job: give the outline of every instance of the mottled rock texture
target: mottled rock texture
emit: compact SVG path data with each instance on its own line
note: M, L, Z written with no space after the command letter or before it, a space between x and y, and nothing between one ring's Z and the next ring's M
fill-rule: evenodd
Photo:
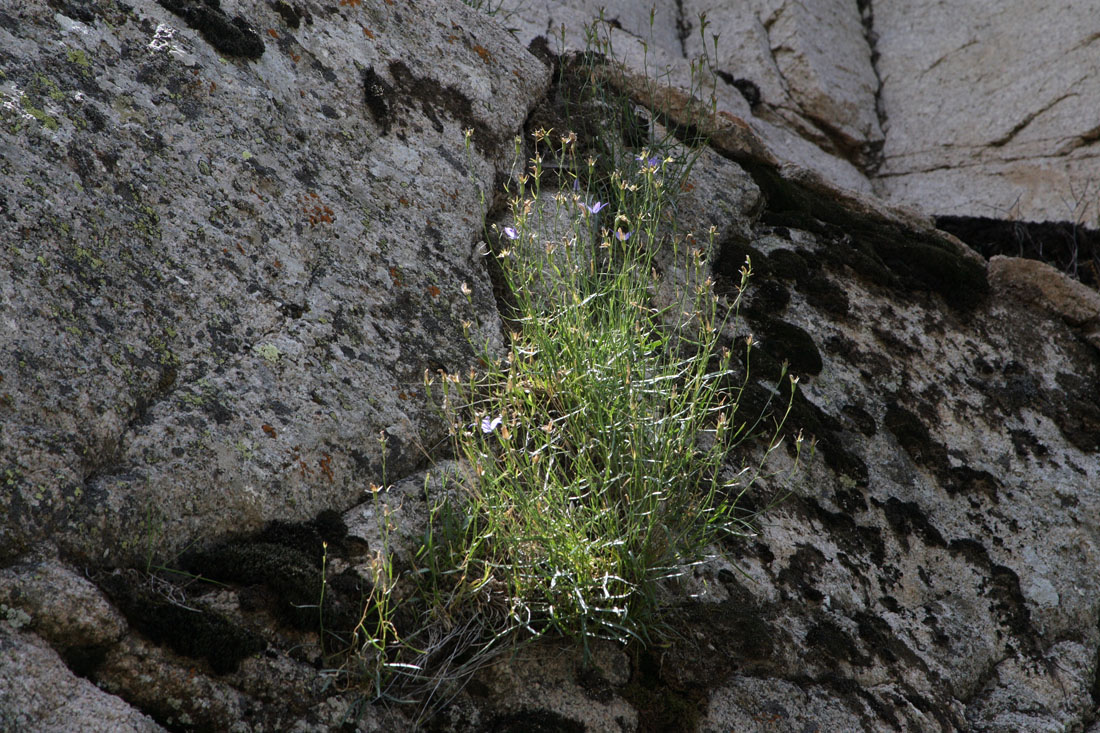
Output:
M260 527L267 519L308 519L324 508L346 508L360 500L386 458L398 475L417 466L441 433L420 389L424 370L463 370L473 353L456 335L467 320L496 338L490 284L475 249L480 231L479 197L511 163L513 135L548 80L548 71L487 17L457 4L233 4L231 29L245 28L265 48L261 56L209 40L225 29L213 11L169 13L204 3L40 3L9 6L0 15L0 135L3 163L0 386L4 414L0 553L9 557L49 534L69 553L103 564L173 556L196 541ZM386 432L390 456L381 455L379 431ZM459 292L463 281L473 290L473 306ZM472 130L469 156L464 148L463 129Z
M503 0L501 13L524 41L539 33L575 48L584 46L583 25L600 11L615 25L611 35L617 50L683 88L689 85L688 61L706 52L716 76L704 82L715 87L722 107L746 120L781 158L821 172L834 183L855 190L872 190L886 199L937 215L1007 218L1027 221L1064 220L1097 225L1098 124L1092 111L1100 63L1089 6L1051 8L1022 0L992 4L977 1L946 3L822 0L817 2L664 0L646 5L556 0L544 3Z
M1096 223L1097 171L1100 160L1100 132L1093 102L1100 90L1100 54L1092 10L1081 5L1054 8L1023 1L987 5L983 3L873 3L873 22L887 131L877 188L893 200L917 204L933 213L1035 220L1075 220Z
M430 517L426 494L461 490L463 467L444 459L442 424L422 385L424 371L463 371L477 362L463 332L497 345L502 323L482 223L506 225L499 185L513 173L513 137L555 118L553 38L529 52L524 44L568 21L564 43L578 45L590 5L506 3L494 18L447 0L131 0L34 0L0 6L0 729L23 730L413 730L416 708L372 706L329 667L372 590L369 568L385 550L406 570ZM1024 4L987 22L913 5L747 3L713 8L711 32L720 31L715 115L689 97L697 2L663 3L649 15L630 2L608 7L608 31L627 62L598 64L593 75L633 99L637 114L709 144L683 188L680 234L697 236L718 296L732 296L747 256L755 273L741 313L724 334L732 349L755 337L743 410L764 411L784 360L801 381L784 431L816 440L792 481L766 480L750 504L782 489L792 494L763 517L758 535L715 548L715 557L669 588L674 633L647 648L598 643L586 651L547 640L480 672L430 725L441 731L1096 730L1100 687L1100 307L1094 290L1049 266L1002 255L1043 253L1025 228L972 251L924 214L985 214L1020 197L1021 216L1061 216L1022 170L1032 164L1076 185L1094 142L1083 105L1094 45L1074 10L1051 16L1063 53L1029 61ZM949 120L929 114L929 94L951 83L973 89L974 130L961 104ZM667 251L656 259L664 279L655 296L674 303L689 270ZM1024 93L1003 102L993 91L1004 68ZM870 194L876 188L925 211L896 208ZM1047 95L1054 79L1082 93ZM790 467L794 456L780 450L772 468ZM645 84L643 67L672 85ZM967 199L984 180L989 197Z

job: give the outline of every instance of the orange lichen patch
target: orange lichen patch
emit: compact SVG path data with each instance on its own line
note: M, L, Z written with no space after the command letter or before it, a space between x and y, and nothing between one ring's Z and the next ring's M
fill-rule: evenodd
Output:
M439 296L441 292L440 288L433 285L428 287L429 294L433 299Z
M366 27L362 27L362 31L365 36L370 39L374 39L374 34L371 29Z
M402 287L404 284L399 269L395 266L391 266L389 269L389 273L394 286L397 287Z
M298 202L303 213L311 226L316 226L322 223L333 223L334 219L334 211L322 201L314 191L298 196Z
M447 36L446 40L449 44L453 44L457 39L458 41L458 36L452 34Z
M279 39L278 33L273 29L267 29L267 31L268 35L275 39Z
M215 82L210 80L209 85L209 91L210 93L214 93L217 87Z
M268 424L262 424L261 428L269 437L273 438L277 438L277 432L275 428Z
M290 461L283 464L283 468L296 465L302 479L309 477L313 473L306 461L300 455L301 449L301 445L295 445L290 451Z
M362 0L340 0L339 5L349 7L357 7L362 4Z
M403 197L399 197L399 203L403 206L407 207L411 205L407 198Z
M318 461L322 472L331 484L334 480L334 472L331 466L332 456L325 452Z
M300 61L301 57L300 55L294 53L290 53L291 60L296 64Z
M480 45L474 45L473 49L486 64L490 64L492 60L492 56L488 49Z

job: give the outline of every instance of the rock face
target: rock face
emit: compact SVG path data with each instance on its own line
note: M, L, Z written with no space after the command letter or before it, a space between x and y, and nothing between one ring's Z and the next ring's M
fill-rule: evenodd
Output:
M1087 6L1053 10L1022 0L1005 3L875 3L870 0L803 3L763 0L724 3L702 0L656 2L652 18L632 3L547 2L533 8L520 0L504 0L502 14L523 40L540 33L556 39L564 23L567 43L583 45L582 25L605 6L604 17L616 23L615 46L640 65L644 54L650 68L685 86L687 60L706 53L713 64L720 106L744 118L782 159L819 171L835 184L858 191L874 190L881 197L940 216L989 217L1027 221L1066 220L1095 225L1100 211L1096 210L1097 125L1090 108L1100 76L1100 61ZM627 50L642 41L647 52Z
M460 372L477 363L468 338L499 345L501 318L488 260L481 255L482 215L506 223L494 197L513 170L513 138L549 114L554 42L523 46L568 20L567 43L576 41L586 4L503 4L495 18L456 2L36 0L0 9L0 571L0 728L18 730L408 730L422 711L378 706L327 662L338 632L361 622L372 562L387 540L404 566L429 519L426 489L462 467L441 459L442 425L421 384L424 371ZM1096 138L1082 109L1096 56L1072 10L1054 18L1067 40L1045 65L1023 55L1025 3L982 24L951 9L830 3L807 6L759 2L712 9L710 30L737 44L718 50L717 115L691 101L686 56L704 49L691 20L697 3L662 3L651 16L630 3L608 9L609 33L628 64L603 63L593 72L669 129L704 131L710 142L685 188L682 225L716 234L708 255L717 295L731 295L748 256L755 272L743 312L724 334L732 346L756 338L743 409L762 412L783 360L801 380L785 430L814 437L817 447L788 482L762 486L791 496L764 516L757 536L715 548L715 557L668 590L679 633L647 648L594 644L587 654L549 640L485 669L429 724L437 730L931 730L1084 730L1098 723L1100 680L1100 303L1094 290L1041 263L978 254L919 214L873 197L874 190L936 214L986 215L1019 199L1022 217L1060 216L1054 195L1035 184L1056 167L1076 187ZM976 112L933 116L930 98L950 84L968 84ZM1014 69L1018 100L1002 101L992 69ZM664 64L669 88L644 83L642 64ZM673 257L656 259L671 284L683 269Z
M377 8L251 3L232 17L198 3L42 3L0 11L4 210L0 296L5 304L0 369L4 412L1 553L10 557L48 535L73 554L103 564L173 556L199 538L258 528L270 518L301 519L358 502L386 459L398 475L415 467L440 434L420 387L425 370L462 370L473 353L453 336L469 320L494 338L490 284L476 253L479 199L511 162L512 136L548 80L547 70L482 14L426 5ZM473 290L473 306L459 293L463 281ZM390 455L381 454L379 431L385 431ZM463 129L472 130L470 155L464 149Z
M1018 2L983 8L978 4L875 3L873 21L887 130L878 188L889 199L919 205L932 213L1035 220L1054 219L1096 222L1096 184L1099 128L1090 104L1100 88L1100 52L1086 7L1064 8L1054 12L1032 3ZM1041 35L1029 31L1042 26Z

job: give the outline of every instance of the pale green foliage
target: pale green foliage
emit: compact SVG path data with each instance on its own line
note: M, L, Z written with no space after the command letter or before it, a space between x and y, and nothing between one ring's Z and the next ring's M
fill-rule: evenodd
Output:
M662 600L672 580L705 559L717 541L751 534L753 516L738 509L738 500L755 485L767 457L779 446L785 406L769 421L739 412L738 402L749 376L719 343L752 273L747 262L733 302L718 301L701 251L679 251L683 238L670 214L696 154L652 129L637 131L607 130L597 158L576 159L577 138L568 131L538 131L534 150L554 150L552 161L535 155L512 184L510 220L486 232L502 270L511 310L505 314L511 331L503 358L480 344L482 368L464 375L432 374L427 386L451 427L455 455L469 465L469 474L442 496L426 496L433 508L430 526L412 569L396 578L391 561L379 559L375 588L357 636L359 673L375 698L403 694L421 701L424 715L509 643L550 633L572 638L586 646L591 638L650 641L671 629ZM685 282L671 287L672 301L657 307L657 258L662 249L689 266ZM612 111L630 103L592 85L586 92ZM541 187L552 169L556 196L548 212ZM623 142L643 134L650 142L644 149L631 149ZM400 606L407 617L400 637L394 615Z

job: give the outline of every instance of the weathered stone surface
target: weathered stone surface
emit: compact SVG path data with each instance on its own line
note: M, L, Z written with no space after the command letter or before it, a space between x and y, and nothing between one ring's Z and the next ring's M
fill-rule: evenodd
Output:
M1100 498L1096 460L1100 407L1091 385L1100 375L1100 358L1059 317L1038 319L1021 297L956 300L958 289L983 290L985 275L955 243L926 229L870 218L845 203L846 214L818 210L822 219L848 217L842 227L783 210L765 210L748 245L730 240L716 262L720 287L751 252L757 276L744 327L764 336L755 361L759 375L775 377L774 364L786 357L803 378L789 421L818 437L818 453L791 485L796 496L769 512L755 541L732 551L733 566L712 565L705 572L710 604L689 605L687 626L702 632L665 652L662 680L682 693L708 685L709 710L701 730L799 730L810 723L825 729L935 729L1030 730L1079 726L1093 718L1093 703L1080 691L1095 679L1100 580L1093 569L1099 549L1092 520ZM907 268L940 250L973 279L940 286ZM794 682L798 691L775 693Z
M465 369L475 357L462 332L468 320L480 339L498 340L500 317L482 254L481 193L492 204L496 177L514 174L511 142L546 95L548 70L495 22L455 2L230 3L80 2L38 0L0 10L0 299L0 728L55 730L95 729L334 730L359 713L357 730L413 730L416 708L371 706L370 662L341 676L329 655L361 616L377 551L407 569L428 523L431 499L463 485L460 464L421 465L446 453L443 427L421 384L424 371ZM1096 730L1100 631L1100 359L1096 294L1040 263L976 254L919 213L875 199L851 155L875 150L855 8L753 4L758 59L784 97L767 113L728 84L716 115L689 100L683 12L664 2L647 49L641 45L649 13L621 3L612 34L628 65L599 64L594 71L660 123L710 136L676 210L680 245L700 244L719 297L732 296L747 255L755 277L725 340L740 353L750 331L755 341L740 416L766 411L785 360L801 381L784 432L815 438L817 450L787 479L794 456L780 449L746 509L791 492L761 518L758 534L716 547L714 558L668 589L674 632L646 648L593 645L591 657L546 640L481 671L434 723L438 730L922 730ZM499 17L525 41L586 10L579 2ZM997 147L1029 156L1053 137L1063 98ZM697 278L683 260L660 252L661 299L672 303ZM642 58L666 70L671 90L641 81ZM1037 90L1065 66L1021 72ZM828 42L851 53L860 68L831 64ZM909 9L875 8L888 31ZM559 223L564 238L581 215L569 205ZM929 121L898 141L933 140ZM970 57L970 48L943 53L942 67ZM508 225L497 201L489 224ZM177 572L149 573L168 560ZM468 158L461 130L473 130Z
M41 731L45 733L65 733L76 730L108 730L123 733L151 733L165 730L150 718L121 699L98 688L90 682L73 674L54 650L34 634L19 630L0 618L0 728L12 731Z
M1051 9L1024 2L997 5L846 2L793 3L773 0L733 3L694 0L654 3L652 28L647 6L609 5L604 17L612 27L603 31L629 66L663 75L668 82L685 89L692 85L687 61L706 54L717 77L705 74L694 85L716 91L718 107L747 121L779 158L821 172L836 185L865 192L872 186L882 197L938 215L993 216L1032 220L1094 221L1097 126L1090 111L1100 64L1085 7ZM531 5L520 0L504 0L501 14L523 42L544 34L554 47L584 48L585 28L596 18L602 4L577 0ZM708 23L701 34L700 13Z
M394 560L408 565L419 542L428 528L433 503L449 498L461 498L463 486L467 485L468 478L461 463L454 461L442 461L430 469L407 476L391 486L378 488L378 492L369 500L349 510L344 516L349 536L363 542L371 553L393 554Z
M703 54L713 35L718 35L716 69L727 81L748 88L751 81L760 97L753 106L754 116L788 127L825 150L866 170L872 169L883 140L875 105L878 83L857 2L842 0L808 3L761 0L745 3L717 3L701 0L684 3L685 23L697 26L699 13L705 13L709 24L704 35L689 27L684 48L688 55Z
M810 119L800 104L825 116L826 86L859 87L865 74L858 64L811 67L826 64L818 48L799 48L792 56L792 71L805 81L805 90L793 92L803 100L796 102L772 59L756 58L771 53L742 40L749 36L760 42L764 34L753 20L747 29L739 25L742 11L734 7L710 8L703 2L689 8L687 4L664 2L646 6L608 7L604 14L605 24L596 23L601 3L550 2L534 6L521 0L505 0L501 4L504 21L526 45L539 36L546 37L550 48L558 52L585 49L590 28L605 50L608 45L630 70L704 99L713 96L718 110L729 114L754 135L773 156L820 172L837 186L870 193L871 185L862 170L840 154L833 138L858 160L881 144L877 131L868 140L847 123L839 123L823 131L821 122ZM774 79L782 103L750 105L745 97L753 97L754 76L744 69L762 69L759 75ZM812 20L807 10L790 10L792 33L801 34L807 43L812 42ZM837 35L857 45L861 42L851 34L862 26L848 27L847 7L836 8L842 17L836 20ZM698 13L706 11L711 24L702 37L699 32ZM856 103L848 98L839 103L855 121ZM852 124L877 129L877 123L865 114ZM675 18L675 42L662 23ZM648 9L654 7L654 23L651 31ZM714 33L721 35L716 52L713 45ZM852 89L853 96L862 100L862 92Z
M93 583L56 559L44 559L25 562L0 570L0 602L11 613L17 611L26 615L28 627L57 649L78 650L88 648L104 648L118 641L127 629L124 619Z
M388 433L390 470L402 474L425 459L418 445L435 442L439 428L420 386L424 369L460 369L473 355L456 333L465 319L483 325L494 339L490 284L476 252L478 197L510 163L511 138L547 81L547 70L488 18L457 3L306 6L243 1L233 7L262 37L267 50L257 59L221 58L210 43L161 5L147 1L88 5L21 4L0 14L0 129L4 180L0 296L5 304L0 359L4 491L0 551L9 557L46 533L56 532L67 552L108 564L172 556L195 541L257 528L267 519L312 517L320 508L352 506L380 469L379 430ZM463 281L473 289L472 306L458 291ZM470 156L463 150L463 129L472 130Z
M875 3L873 27L878 37L878 70L882 80L882 107L888 121L883 165L875 186L890 199L917 205L932 213L1041 220L1092 220L1095 216L1095 174L1100 151L1094 101L1100 91L1100 60L1094 30L1094 9L1083 5L1048 7L1027 2L988 3Z
M1047 264L1034 260L997 255L991 258L989 264L989 279L996 292L1002 297L1035 305L1063 318L1068 325L1077 327L1089 342L1100 349L1100 294Z

